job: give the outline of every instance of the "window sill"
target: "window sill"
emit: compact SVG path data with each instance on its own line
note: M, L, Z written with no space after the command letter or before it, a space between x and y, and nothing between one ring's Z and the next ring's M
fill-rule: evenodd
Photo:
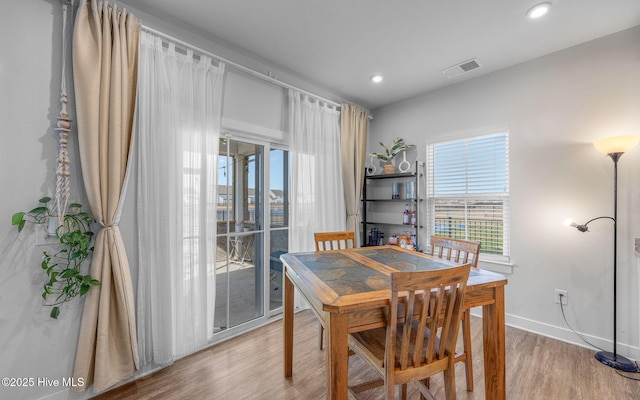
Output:
M495 272L503 274L512 274L513 270L514 264L508 261L493 260L489 259L483 259L481 256L478 262L478 268L484 269Z

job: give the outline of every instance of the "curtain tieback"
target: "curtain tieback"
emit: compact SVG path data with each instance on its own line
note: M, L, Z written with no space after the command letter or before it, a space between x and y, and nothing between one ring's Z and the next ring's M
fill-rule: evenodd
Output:
M119 224L115 222L107 225L100 223L102 229L112 229L118 227L119 225Z

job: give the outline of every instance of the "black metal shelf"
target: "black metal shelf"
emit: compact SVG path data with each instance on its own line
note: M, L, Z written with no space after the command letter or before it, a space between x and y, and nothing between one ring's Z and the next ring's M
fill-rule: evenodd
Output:
M369 175L365 176L365 179L382 179L407 178L411 178L416 177L417 174L414 172L407 172L405 173L383 174Z
M416 213L418 223L420 215L418 204L423 200L418 198L420 193L419 186L420 183L418 178L422 176L421 168L423 165L416 161L415 166L415 171L402 173L370 175L365 176L362 199L361 198L362 210L362 245L365 246L368 244L368 226L375 225L379 225L403 227L415 233L416 247L419 248L418 237L418 231L423 227L419 225L407 225L400 223L374 222L367 219L367 208L366 204L370 202L381 203L411 203ZM379 180L413 180L415 185L414 194L415 198L411 199L397 199L385 198L387 199L377 198L371 199L367 198L367 183L371 181L376 181Z

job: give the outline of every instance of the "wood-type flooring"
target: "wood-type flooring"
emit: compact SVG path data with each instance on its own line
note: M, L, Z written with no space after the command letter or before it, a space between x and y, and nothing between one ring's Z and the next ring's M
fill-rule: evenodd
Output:
M179 360L172 365L155 373L115 388L96 397L100 400L119 399L154 399L287 400L320 400L326 398L324 352L318 348L318 323L310 310L296 313L294 329L294 375L291 380L283 378L282 333L282 320L278 321ZM640 381L624 378L615 370L601 364L593 358L595 351L514 328L506 327L506 366L507 398L511 400L577 400L607 400L611 399L640 400ZM457 400L491 400L484 397L481 319L472 316L475 392L466 392L464 366L460 363L456 365ZM351 384L360 382L364 379L375 376L356 355L350 358L349 379ZM442 375L431 379L431 387L437 399L444 399ZM380 388L361 394L363 400L382 399L382 392ZM419 398L416 391L410 386L408 399ZM626 374L640 380L640 374Z

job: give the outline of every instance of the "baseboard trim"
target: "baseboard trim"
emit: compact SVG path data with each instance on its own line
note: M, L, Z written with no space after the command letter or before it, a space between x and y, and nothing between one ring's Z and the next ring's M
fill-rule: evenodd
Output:
M589 345L583 341L569 328L556 326L525 318L506 313L505 316L505 324L511 327L565 342L594 350L599 350ZM618 342L617 347L617 353L633 360L640 360L640 347ZM612 345L612 340L599 337L580 332L578 332L581 336L594 345L607 351L611 351ZM472 315L482 318L481 308L472 309Z

